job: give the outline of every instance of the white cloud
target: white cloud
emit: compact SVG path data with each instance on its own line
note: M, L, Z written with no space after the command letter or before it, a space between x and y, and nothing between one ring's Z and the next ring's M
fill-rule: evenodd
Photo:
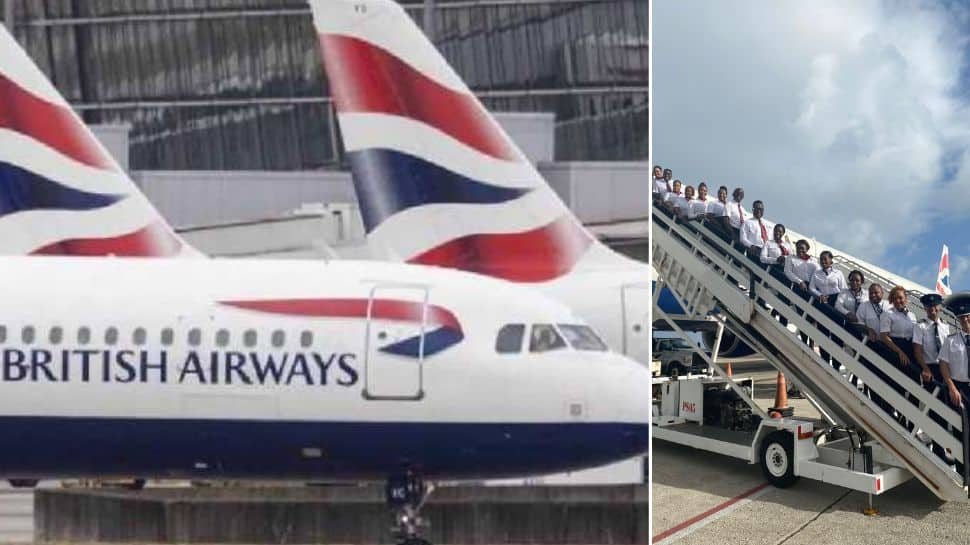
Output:
M878 264L890 246L909 243L942 215L970 208L970 108L957 92L964 63L966 14L951 7L858 1L817 0L812 2L712 1L702 2L654 2L653 69L654 158L687 182L746 187L747 201L765 199L768 217ZM941 190L943 158L964 154L949 191Z

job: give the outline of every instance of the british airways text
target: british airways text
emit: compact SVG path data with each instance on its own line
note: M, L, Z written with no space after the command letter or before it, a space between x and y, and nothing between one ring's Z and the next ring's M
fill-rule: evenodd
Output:
M74 349L53 350L39 349L26 350L7 348L2 353L2 381L7 382L50 382L185 383L203 385L237 385L352 386L358 382L358 373L355 367L357 355L353 353L284 352L266 353L227 351L198 352L189 351L175 363L167 351Z

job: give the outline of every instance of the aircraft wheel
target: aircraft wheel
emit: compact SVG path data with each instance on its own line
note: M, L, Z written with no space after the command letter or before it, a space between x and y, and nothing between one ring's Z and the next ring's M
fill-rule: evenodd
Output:
M786 488L791 486L799 479L794 473L794 457L793 446L794 442L792 434L786 431L779 430L771 433L763 440L760 450L760 461L763 473L771 485L780 488Z

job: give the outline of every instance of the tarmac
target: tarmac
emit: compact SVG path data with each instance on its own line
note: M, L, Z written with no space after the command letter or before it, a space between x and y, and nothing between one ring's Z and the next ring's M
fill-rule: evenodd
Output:
M865 494L803 478L789 489L778 489L766 484L759 467L740 460L655 439L652 448L652 536L654 545L673 543L688 545L776 545L851 545L970 544L970 502L942 502L915 479L871 500L880 513L872 518L863 514L869 498ZM734 376L749 376L755 379L755 399L763 408L773 404L777 372L765 361L756 361L734 365ZM790 401L797 417L818 418L818 414L806 400L794 399Z

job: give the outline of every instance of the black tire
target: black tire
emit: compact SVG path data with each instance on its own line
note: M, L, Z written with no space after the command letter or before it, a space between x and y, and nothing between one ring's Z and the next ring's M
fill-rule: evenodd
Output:
M34 479L30 479L16 478L14 479L9 479L9 484L15 488L33 488L37 486L40 480Z
M668 367L668 376L672 377L677 376L687 376L687 369L679 362L671 362Z
M762 442L759 451L759 459L763 474L770 484L779 488L788 488L797 482L798 478L794 473L794 460L793 437L791 433L781 430L769 433Z

